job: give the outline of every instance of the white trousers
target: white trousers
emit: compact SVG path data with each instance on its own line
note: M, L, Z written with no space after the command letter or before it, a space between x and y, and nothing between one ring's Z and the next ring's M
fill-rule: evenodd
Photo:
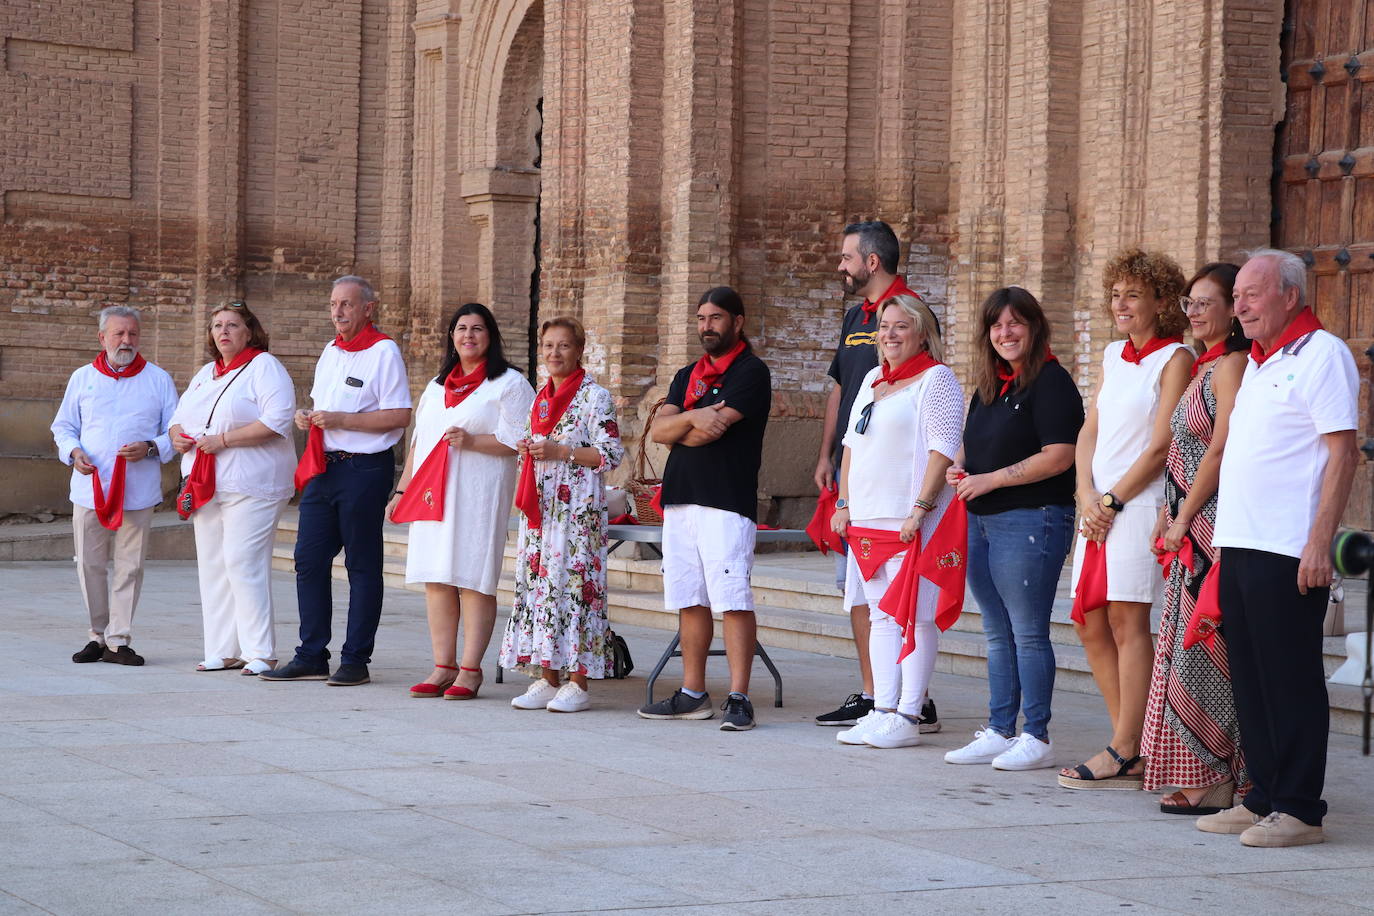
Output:
M923 578L919 587L914 630L915 646L911 654L898 663L904 640L901 629L891 616L880 610L879 604L891 581L897 574L905 557L905 551L885 561L869 580L864 580L852 550L848 558L846 609L867 602L871 624L869 646L874 685L874 702L877 709L894 710L908 716L919 716L932 675L938 651L939 630L934 622L940 589ZM857 526L898 531L901 520L880 519L855 522Z
M275 658L274 611L270 585L271 555L277 524L288 501L264 499L238 493L217 493L212 500L197 510L193 517L197 553L206 660L241 658L247 660Z
M102 527L95 510L73 504L73 533L78 576L90 621L89 639L113 648L130 645L132 618L139 598L154 507L124 512L122 526L115 532ZM113 582L109 581L112 566Z

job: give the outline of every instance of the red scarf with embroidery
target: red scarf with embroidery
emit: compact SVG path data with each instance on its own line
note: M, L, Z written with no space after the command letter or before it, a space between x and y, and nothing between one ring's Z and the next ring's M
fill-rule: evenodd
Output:
M935 621L941 631L947 630L961 615L965 593L968 528L967 508L964 501L956 497L951 502L917 561L915 571L940 589Z
M326 463L324 454L323 429L317 426L312 425L308 433L306 446L294 473L293 482L297 491L302 491L312 479L325 471ZM342 336L336 336L333 345L347 352L356 352L364 350L381 341L391 339L370 323L350 341L344 341Z
M1315 331L1325 328L1310 308L1304 308L1294 318L1281 334L1267 354L1258 342L1253 340L1250 355L1257 365L1261 365L1270 357L1298 338Z
M479 387L486 377L486 365L483 359L470 373L462 374L461 363L455 365L443 382L445 408L452 408L457 406Z
M837 552L843 550L843 539L831 529L831 520L835 510L835 505L838 498L838 490L827 486L819 494L815 511L805 530L808 535L823 555L833 550Z
M999 359L997 374L999 380L1003 382L998 394L999 398L1004 396L1011 390L1020 374L1020 369L1015 370L1011 370L1009 364L1007 370L1001 369L1001 362ZM1054 354L1047 349L1045 359L1045 363L1058 362Z
M881 304L892 297L903 294L912 295L919 299L921 298L906 285L904 278L899 276L895 278L886 291L873 302L866 298L861 305L863 316L862 325L867 325Z
M683 410L691 410L700 399L705 396L710 387L716 384L746 347L745 341L741 338L730 350L713 360L710 356L703 354L692 368L687 384L684 397Z
M229 372L246 365L258 355L266 351L245 346L227 365L222 362L222 358L217 358L213 364L213 378L217 380Z
M1219 577L1220 561L1213 564L1202 584L1194 610L1186 626L1183 644L1183 649L1188 649L1201 640L1209 650L1214 650L1216 637L1222 622L1222 613L1219 602Z
M1107 569L1104 543L1090 540L1086 544L1071 610L1071 618L1074 623L1081 625L1086 624L1086 614L1104 608L1108 602L1107 595Z
M114 463L108 494L104 492L98 467L93 473L93 491L96 515L103 527L113 531L118 530L122 524L125 493L126 459L121 456L117 456Z
M536 396L531 409L530 426L532 435L544 437L552 432L570 405L585 376L585 370L580 367L555 388L554 381L551 377ZM514 506L525 515L529 528L539 528L542 524L542 513L540 507L540 494L535 478L533 458L527 452L522 461Z
M1190 378L1196 378L1199 373L1204 369L1206 365L1217 360L1226 354L1226 338L1219 342L1219 343L1205 351L1202 355L1197 358L1191 369Z
M129 365L121 369L112 366L109 361L106 352L102 350L92 362L93 367L101 374L117 380L131 378L140 373L147 363L142 354L136 354L134 358Z
M391 516L392 521L399 524L420 521L443 521L446 496L446 486L451 449L447 440L442 434L434 447L414 473Z
M912 378L926 370L941 363L933 358L928 351L921 351L914 356L906 360L894 369L885 360L880 363L880 375L870 386L876 388L879 384L886 383L890 385L903 380Z
M1128 338L1121 353L1121 359L1138 366L1144 358L1168 345L1182 342L1182 336L1173 336L1171 337L1152 337L1143 348L1137 349L1132 339Z

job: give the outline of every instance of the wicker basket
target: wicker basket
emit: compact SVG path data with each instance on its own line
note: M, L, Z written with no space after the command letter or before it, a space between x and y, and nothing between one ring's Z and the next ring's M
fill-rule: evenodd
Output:
M634 501L636 519L640 525L662 526L663 522L662 515L653 507L652 502L662 479L652 475L657 473L646 455L646 444L653 421L660 407L665 403L667 399L660 399L652 407L644 424L641 435L635 447L634 475L626 487Z

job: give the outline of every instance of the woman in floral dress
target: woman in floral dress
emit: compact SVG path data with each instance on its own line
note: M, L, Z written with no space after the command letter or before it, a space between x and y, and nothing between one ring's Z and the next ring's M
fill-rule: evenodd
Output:
M514 605L503 639L499 663L506 668L518 668L535 677L529 689L511 701L514 708L576 713L589 707L587 679L605 677L612 668L612 652L607 637L606 586L607 511L603 474L620 464L624 454L611 393L593 382L580 366L586 332L575 319L560 316L544 323L541 329L541 357L549 380L537 394L520 448L522 464L515 505L521 511Z
M1230 412L1245 369L1248 344L1233 314L1233 287L1238 268L1232 264L1214 263L1204 266L1190 282L1181 303L1202 351L1193 367L1192 378L1170 420L1173 436L1166 463L1165 498L1155 530L1155 550L1168 575L1140 753L1147 758L1143 789L1176 788L1159 801L1162 812L1189 815L1209 814L1233 806L1232 794L1248 791L1224 641L1220 636L1185 649L1182 640L1204 579L1217 558L1212 545L1218 478Z

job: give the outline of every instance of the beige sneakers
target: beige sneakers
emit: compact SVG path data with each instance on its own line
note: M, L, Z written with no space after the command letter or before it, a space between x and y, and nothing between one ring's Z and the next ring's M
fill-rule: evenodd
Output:
M1325 842L1323 827L1309 825L1294 816L1278 812L1273 812L1239 835L1241 844L1252 847L1284 847L1314 844Z
M1197 829L1204 832L1220 834L1241 834L1257 824L1261 819L1242 804L1216 813L1199 817L1196 822Z

